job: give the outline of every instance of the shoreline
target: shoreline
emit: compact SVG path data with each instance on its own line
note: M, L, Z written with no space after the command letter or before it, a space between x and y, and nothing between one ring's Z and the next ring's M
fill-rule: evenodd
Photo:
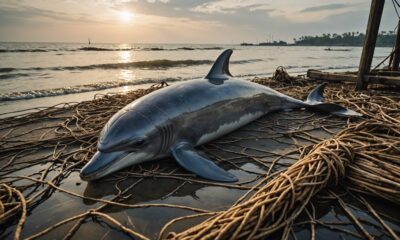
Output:
M187 79L168 81L169 79L151 82L152 83L131 83L118 87L113 87L97 90L91 90L80 92L65 92L60 89L60 95L53 94L47 95L40 93L44 96L34 96L27 98L4 100L0 100L0 119L9 116L13 116L15 111L23 111L29 112L30 109L34 109L50 107L56 104L60 104L68 102L78 102L90 100L97 94L114 94L127 93L127 92L143 88L147 88L152 85L164 82L173 85L173 84L185 81L189 81L196 78ZM273 75L273 71L265 74L258 74L246 76L236 77L237 78L251 81L257 78L271 77ZM351 68L336 69L316 68L319 70L328 70L343 71L356 70ZM305 75L307 71L290 71L290 74L295 75ZM93 84L89 86L95 86L98 84ZM52 89L48 90L52 92ZM16 104L18 103L24 103L22 104ZM30 112L36 111L34 110Z
M126 86L107 89L96 91L90 91L86 92L78 93L65 94L60 96L50 96L42 98L22 99L21 100L7 101L0 102L0 107L3 107L9 103L21 101L25 103L23 108L13 111L9 111L0 113L0 119L14 116L19 114L14 111L29 113L33 113L37 111L36 109L43 109L51 107L55 105L74 103L79 103L85 101L89 101L93 100L96 95L119 94L123 94L140 89L147 88L155 83L150 83L148 84L141 84L130 86ZM48 105L49 99L47 98L51 98L52 105ZM14 104L9 107L15 108ZM29 105L26 107L24 106ZM78 99L78 101L75 100Z
M29 108L53 105L59 103L72 101L77 102L90 99L94 92L102 93L120 91L125 91L142 87L134 85L164 81L170 82L203 77L209 70L210 64L221 50L141 51L91 51L12 53L0 53L6 59L0 68L11 72L0 73L0 80L4 86L0 89L0 113ZM290 74L303 74L310 68L319 70L336 71L356 70L361 48L356 48L348 52L328 52L319 47L310 47L284 48L276 47L254 48L237 46L232 57L231 71L235 77L248 79L256 76L258 77L271 76L277 67L281 65L287 68ZM55 50L74 49L88 47L71 44L36 45L32 44L20 45L16 44L6 48L15 49L51 49ZM110 45L92 44L93 48L110 50L132 49L133 46ZM377 49L376 57L373 64L387 56L390 49ZM158 47L180 49L185 47L180 45L169 46L158 46L149 45L138 47L147 48ZM195 48L207 49L211 46L191 46ZM24 61L20 61L21 56L25 56ZM49 96L59 95L54 97Z

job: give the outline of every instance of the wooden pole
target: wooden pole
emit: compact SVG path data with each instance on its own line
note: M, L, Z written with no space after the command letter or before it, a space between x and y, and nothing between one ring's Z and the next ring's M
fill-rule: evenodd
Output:
M395 51L393 57L392 65L391 66L391 70L393 71L397 71L399 70L400 56L400 20L397 26L397 33L395 47Z
M356 87L357 90L362 90L366 89L368 84L366 76L370 71L371 66L379 30L380 23L384 6L384 0L372 0L370 12L369 17L364 44L359 66L358 79Z

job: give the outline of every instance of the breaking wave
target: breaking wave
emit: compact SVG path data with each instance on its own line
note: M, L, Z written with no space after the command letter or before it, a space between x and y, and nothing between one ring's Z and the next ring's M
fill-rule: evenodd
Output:
M224 49L223 47L219 47L215 46L216 47L180 47L174 48L152 47L143 47L119 48L115 48L93 47L86 47L70 48L44 49L38 48L40 49L0 49L0 53L11 53L44 52L66 52L89 51L101 51L99 52L106 51L179 51L184 50L182 51L204 50L220 50Z
M46 67L20 68L9 68L11 67L4 68L0 68L0 73L8 73L18 71L77 71L101 69L128 69L132 68L149 69L166 69L176 67L180 67L209 64L211 64L215 61L209 60L176 60L158 59L160 60L142 61L123 63L116 63L98 64L78 66L68 66ZM243 64L264 61L261 59L248 59L246 60L238 60L230 62L233 64ZM5 78L9 78L10 75L0 75L0 79Z
M172 48L154 47L151 47L147 48L142 48L138 50L147 51L177 51L182 50L186 51L201 50L221 50L225 48L221 47L184 47Z
M59 96L63 95L80 93L97 91L102 90L115 88L127 86L131 86L145 84L149 84L153 83L154 84L161 83L161 80L153 79L142 79L144 80L124 82L123 81L111 82L106 82L94 84L81 85L77 86L59 88L39 90L35 90L19 92L15 92L7 94L0 95L0 101L10 101L28 99L48 97L55 96ZM182 81L185 79L177 78L170 78L162 80L169 83L173 82Z
M308 68L315 68L322 67L322 65L287 65L289 66L284 66L287 70L290 69L294 69L303 68L307 69Z
M310 69L321 70L342 70L358 68L358 65L352 64L348 65L342 65L330 66L316 65L312 65L294 66L290 65L285 67L287 70L292 69L302 69L306 70Z
M83 70L106 69L127 69L131 68L154 69L165 69L175 67L189 66L196 65L210 64L214 61L208 60L176 60L158 59L160 60L142 61L123 63L116 63L98 64L78 66L70 66L48 67L21 68L0 68L0 73L7 73L15 71L42 71L46 70L55 71L61 71L70 70L68 71L77 70Z
M46 49L0 49L0 53L15 52L44 52L55 51L59 51L55 49L54 50Z
M176 78L169 78L164 80L156 79L145 79L133 81L123 81L107 82L67 87L50 89L36 90L28 91L16 92L5 94L0 95L0 101L10 101L28 99L39 98L72 94L97 91L127 86L130 86L146 84L155 84L160 82L165 81L169 83L174 82L189 80L190 79ZM359 66L355 65L347 65L326 67L319 65L309 65L305 66L288 66L285 68L294 70L297 69L302 70L297 73L305 73L306 69L312 68L319 70L340 70L356 68ZM236 77L241 78L245 78L259 76L265 76L272 75L273 72L264 72L262 73L252 74L248 74L236 75ZM233 61L239 64L253 61L257 61L261 59L252 59L254 60L238 61ZM0 75L0 79L3 76L7 79L7 75L5 75Z
M17 69L15 68L5 67L7 68L0 68L0 73L4 73L11 72Z
M347 69L351 69L358 68L359 66L354 64L352 65L342 65L327 67L321 68L321 70L338 70L343 69L341 70Z
M31 73L11 73L9 74L2 74L0 75L0 79L11 79L21 77L26 77L31 76Z
M236 64L244 64L249 63L260 62L264 60L262 59L248 59L244 60L240 60L232 61L229 63Z
M82 48L73 49L69 51L127 51L138 50L135 48L109 48L93 47L80 47Z

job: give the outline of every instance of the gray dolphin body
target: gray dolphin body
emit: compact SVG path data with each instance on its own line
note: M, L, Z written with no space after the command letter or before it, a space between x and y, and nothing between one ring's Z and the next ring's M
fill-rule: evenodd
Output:
M102 177L131 165L158 159L172 155L183 168L204 178L217 181L228 182L238 181L235 176L219 167L205 155L197 152L194 147L208 142L235 130L266 114L278 110L300 108L304 107L330 113L335 115L354 116L360 116L360 114L335 104L322 103L324 84L319 85L310 94L305 102L290 97L262 85L243 80L233 79L229 71L229 60L232 50L225 50L217 59L207 76L203 79L193 80L184 82L158 90L134 101L119 111L108 121L101 133L98 144L98 151L82 169L80 175L83 180L94 180Z

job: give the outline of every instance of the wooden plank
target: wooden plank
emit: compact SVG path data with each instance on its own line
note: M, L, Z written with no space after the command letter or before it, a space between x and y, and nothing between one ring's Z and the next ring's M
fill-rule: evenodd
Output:
M395 51L393 57L392 65L391 66L391 70L396 71L400 70L399 69L400 57L400 19L397 26L397 31L395 47Z
M381 19L385 0L372 0L370 12L369 17L364 44L359 66L357 86L356 87L357 90L363 90L367 88L368 83L368 79L365 77L370 71L378 34Z
M309 69L307 73L307 77L311 79L316 79L326 81L341 82L339 81L353 82L357 82L358 80L358 76L354 74L342 73L338 73L322 72L317 70L313 70ZM376 84L393 85L400 86L400 77L389 76L369 75L365 75L364 78L370 83Z
M376 84L393 85L400 86L400 77L388 76L383 76L371 75L367 75L366 77L368 80L368 82Z
M339 73L321 72L322 71L314 70L311 69L307 71L307 77L311 79L315 79L327 81L333 81L338 82L342 81L353 82L357 82L357 75L353 74Z
M396 71L382 70L374 70L376 71L371 71L369 75L373 75L388 76L400 76L400 71Z

